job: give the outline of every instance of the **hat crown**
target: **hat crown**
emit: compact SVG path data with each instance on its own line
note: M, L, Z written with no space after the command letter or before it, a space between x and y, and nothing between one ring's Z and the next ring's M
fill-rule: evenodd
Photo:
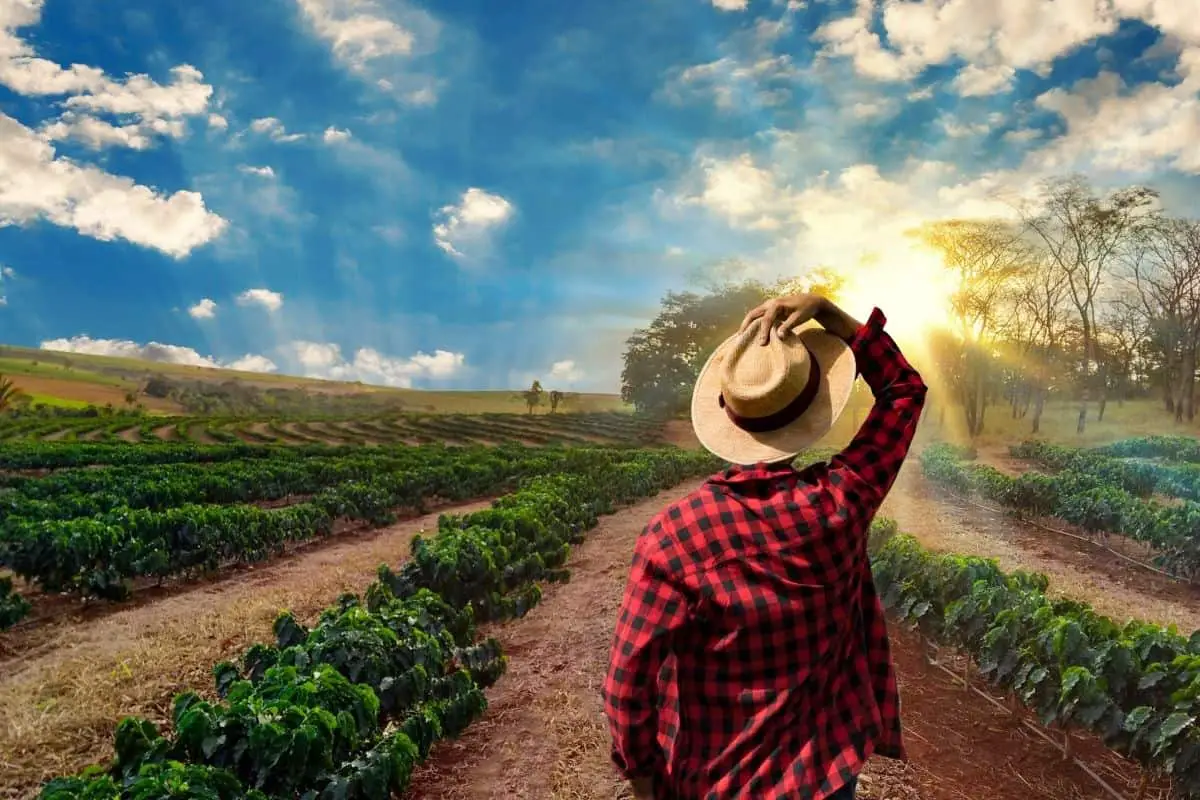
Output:
M785 408L804 392L810 378L811 368L811 355L799 336L791 332L772 331L766 347L758 344L760 325L753 325L739 336L726 358L721 373L721 392L725 405L738 416L751 418L771 416Z

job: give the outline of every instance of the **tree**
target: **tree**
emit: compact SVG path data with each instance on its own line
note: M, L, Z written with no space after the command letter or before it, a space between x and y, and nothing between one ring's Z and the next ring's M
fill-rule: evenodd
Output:
M560 404L564 398L564 394L560 391L556 390L552 390L549 395L551 413L556 413Z
M533 413L535 407L541 404L542 400L543 390L539 381L534 380L530 388L523 393L524 398L529 414Z
M1013 308L1012 298L1016 281L1029 270L1032 259L1029 248L1022 240L1020 231L1001 221L948 220L930 224L912 232L920 241L940 254L946 267L954 274L958 287L951 299L951 316L956 327L950 336L938 335L935 345L943 361L953 365L947 376L965 411L968 433L972 438L982 432L989 384L999 336Z
M28 401L28 395L14 384L12 380L0 374L0 414L12 410Z
M1147 328L1148 337L1160 359L1160 379L1164 406L1181 422L1186 413L1189 420L1195 415L1195 375L1197 364L1197 347L1200 342L1200 222L1193 220L1159 219L1141 229L1127 260L1126 279L1133 290L1131 294Z
M621 397L639 412L663 416L687 413L695 380L707 359L721 342L735 331L749 309L771 297L802 291L815 291L834 298L841 280L828 270L818 269L803 277L766 284L756 281L713 283L703 292L670 292L664 297L659 315L646 327L635 331L626 342Z
M1068 297L1078 317L1081 338L1080 403L1076 431L1081 434L1085 431L1089 400L1093 389L1092 366L1097 360L1097 308L1106 276L1111 275L1123 248L1154 213L1152 208L1158 194L1149 188L1135 187L1119 190L1104 198L1098 197L1084 178L1076 176L1044 182L1037 205L1020 208L1027 230L1044 249L1051 263L1066 284Z

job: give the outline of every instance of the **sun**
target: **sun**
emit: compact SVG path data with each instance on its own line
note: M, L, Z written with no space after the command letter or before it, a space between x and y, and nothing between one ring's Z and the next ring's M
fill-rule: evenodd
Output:
M845 272L846 284L841 294L843 308L849 313L864 321L874 307L879 307L887 317L887 329L897 336L913 336L952 327L951 300L956 289L953 276L935 255L914 248L898 254L899 258L883 257L876 263L861 266Z

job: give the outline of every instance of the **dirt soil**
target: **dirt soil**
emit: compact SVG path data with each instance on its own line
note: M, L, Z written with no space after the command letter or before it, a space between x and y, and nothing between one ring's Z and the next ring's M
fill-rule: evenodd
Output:
M437 512L255 568L96 620L64 622L42 637L35 649L23 650L0 666L0 798L33 798L41 780L73 772L111 757L112 732L119 718L138 714L161 724L167 720L173 695L190 688L212 695L211 667L220 661L237 659L252 642L272 640L272 621L281 610L289 609L309 623L343 591L364 591L383 561L394 565L408 556L413 535L436 526ZM488 500L442 508L439 513L463 513L488 506Z
M610 766L608 731L599 694L632 549L647 519L665 503L692 487L692 483L607 517L572 556L570 583L548 587L542 604L522 620L491 628L511 658L508 672L488 693L490 710L458 740L440 743L416 775L409 795L422 800L481 800L485 798L551 798L555 800L608 800L632 796ZM1064 764L1060 754L1026 732L1008 716L970 694L924 660L916 637L893 626L895 656L900 678L909 763L873 758L862 777L859 797L871 800L971 800L996 797L1054 800L1104 797L1080 770ZM1074 749L1109 775L1116 772L1124 785L1138 777L1099 744L1078 742Z
M1044 573L1049 577L1051 591L1088 602L1097 610L1121 623L1132 617L1165 624L1176 623L1181 631L1200 630L1200 588L1163 576L1122 560L1098 546L1051 532L1009 516L952 497L932 486L922 475L915 455L908 460L879 514L897 519L901 531L914 535L926 547L946 552L995 558L1004 570L1023 569ZM1061 520L1045 520L1052 528L1069 529ZM1118 549L1117 537L1110 537L1113 548Z

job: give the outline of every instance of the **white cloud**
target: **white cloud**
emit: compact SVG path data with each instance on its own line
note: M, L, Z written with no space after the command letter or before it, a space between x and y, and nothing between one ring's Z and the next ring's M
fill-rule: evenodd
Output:
M998 93L1009 88L1015 75L1015 70L1007 64L1000 64L983 67L968 63L958 74L951 84L960 96L983 96Z
M275 178L275 173L271 166L263 166L241 165L238 169L245 174L253 175L265 178Z
M241 305L258 305L270 312L276 311L283 306L283 295L265 288L253 288L242 292L237 297L237 302Z
M771 230L779 227L778 213L781 205L787 201L786 193L779 188L771 171L757 166L749 153L729 159L701 157L697 163L702 185L698 194L682 197L682 203L703 206L737 227L759 230Z
M323 141L326 143L333 143L345 141L350 139L352 135L350 131L346 129L339 129L330 125L323 133Z
M5 267L0 268L0 277L6 278L10 279L15 277L16 273L12 267L8 266L3 266Z
M68 338L60 338L41 342L40 349L94 355L132 358L156 362L211 368L230 368L261 372L275 371L276 367L273 362L262 356L248 354L230 363L223 363L209 356L202 355L194 349L182 346L152 342L142 345L131 340L109 339L93 339L85 334Z
M255 133L268 136L274 141L287 143L299 141L305 138L305 133L288 133L285 126L278 118L272 117L257 118L251 122L250 130Z
M987 134L991 129L990 125L981 122L973 123L964 123L947 113L943 113L938 122L947 136L951 138L960 138Z
M715 106L724 110L736 109L743 105L778 106L785 104L791 98L790 83L799 78L800 72L789 55L769 53L762 49L763 42L759 41L749 48L751 52L734 55L727 55L711 62L694 65L679 71L668 79L662 94L671 102L684 103L695 97L710 98Z
M670 257L680 257L686 254L686 250L684 248L677 246L671 246L667 248L666 254Z
M221 131L228 129L229 123L225 117L217 113L213 113L209 115L207 122L210 129Z
M724 11L745 11L748 7L748 0L711 0L713 6L718 9Z
M825 23L818 30L815 37L824 43L822 55L849 58L859 74L882 81L910 80L927 67L960 61L965 64L952 84L957 91L968 96L994 93L1009 87L1016 70L1026 70L1045 75L1057 59L1098 38L1115 32L1123 19L1138 19L1172 37L1194 44L1200 43L1200 22L1191 4L1172 0L1078 0L997 2L993 0L918 0L883 3L882 24L890 47L886 47L871 27L876 21L878 4L872 0L858 0L854 14Z
M207 209L199 192L181 190L167 196L125 178L57 156L52 146L18 121L0 112L0 225L26 224L41 219L103 241L121 239L180 258L220 235L228 223Z
M438 247L452 256L462 257L485 245L490 232L507 221L513 215L513 205L504 197L473 187L466 190L458 204L444 206L438 213L442 221L433 225L433 234Z
M212 91L196 68L183 64L170 69L171 81L162 85L144 74L111 79L99 68L78 64L66 68L38 56L17 31L39 24L44 0L0 0L0 84L17 94L34 97L61 97L63 112L36 132L14 118L0 112L0 226L29 223L41 219L103 241L121 239L180 258L220 235L227 223L207 210L200 194L183 190L167 196L125 178L57 156L51 140L72 139L93 147L122 146L140 150L150 147L155 136L182 137L186 132L185 118L206 113Z
M119 80L108 77L100 68L79 64L65 67L37 55L32 46L18 35L18 31L40 23L44 0L3 0L0 4L0 83L20 95L35 97L63 96L62 105L76 122L68 121L66 129L54 128L56 136L68 135L73 127L90 128L94 135L83 134L80 139L86 143L98 142L100 146L122 143L121 137L113 134L96 134L95 115L111 115L121 118L122 124L109 127L134 128L146 136L157 135L183 136L183 119L206 113L214 89L203 81L203 74L192 65L182 64L170 69L171 82L162 85L145 74L128 75ZM140 143L131 133L129 138Z
M556 362L552 365L547 378L552 381L561 381L569 384L581 380L585 374L582 369L578 367L575 361L569 359Z
M225 368L239 371L263 373L268 373L277 371L278 367L274 362L265 356L253 354L248 354L227 364L226 363Z
M1094 79L1081 80L1069 89L1055 88L1037 98L1036 104L1041 108L1058 114L1065 125L1065 132L1029 157L1040 170L1070 171L1084 169L1099 169L1133 173L1146 173L1165 167L1192 174L1200 174L1200 68L1190 72L1186 52L1180 61L1184 66L1184 80L1177 84L1145 83L1131 89L1117 74L1102 73ZM1196 64L1200 66L1200 52L1198 48Z
M431 106L436 104L438 98L437 91L433 86L426 85L408 92L403 95L403 99L407 104L415 106Z
M209 298L202 298L199 302L189 308L188 312L190 316L196 319L210 319L214 317L218 306L214 301Z
M384 11L369 0L297 0L299 7L317 34L331 44L334 54L354 70L361 71L371 62L380 58L411 55L415 42L414 33L386 16Z
M293 341L287 349L302 366L306 376L343 381L361 381L365 383L409 389L415 381L427 379L446 379L458 374L465 366L465 354L436 349L432 354L419 352L408 358L386 356L371 348L361 348L356 351L352 360L346 360L337 344L306 341Z
M117 125L89 115L82 115L67 111L56 120L45 125L40 130L41 135L49 141L72 139L80 142L94 149L100 149L111 146L119 146L137 150L146 150L154 145L154 134L167 135L180 140L186 133L186 128L182 120L154 120L149 123L136 123Z

